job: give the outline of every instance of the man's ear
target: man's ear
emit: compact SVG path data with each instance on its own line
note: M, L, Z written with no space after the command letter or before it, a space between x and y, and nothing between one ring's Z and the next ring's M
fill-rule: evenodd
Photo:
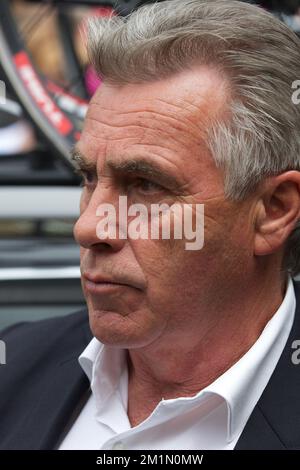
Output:
M277 176L267 178L261 186L261 195L257 203L255 222L254 254L259 256L271 254L282 248L288 237L295 227L300 217L300 172L296 171L288 171Z

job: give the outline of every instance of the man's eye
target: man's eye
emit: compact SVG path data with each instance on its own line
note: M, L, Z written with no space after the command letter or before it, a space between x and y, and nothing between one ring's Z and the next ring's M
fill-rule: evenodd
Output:
M94 175L90 172L81 170L77 172L80 176L81 178L81 181L80 186L82 187L91 186L93 183L94 185Z
M138 191L147 194L151 193L150 194L159 192L163 190L162 186L143 178L139 178L141 179L138 179L134 185L134 186Z

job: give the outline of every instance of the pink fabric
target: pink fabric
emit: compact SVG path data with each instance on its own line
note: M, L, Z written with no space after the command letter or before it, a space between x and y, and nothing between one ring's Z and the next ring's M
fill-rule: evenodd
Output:
M89 65L85 73L85 85L88 92L91 97L94 94L101 83L101 79L97 75L93 67ZM113 8L107 7L98 7L90 9L89 16L98 16L100 17L111 16L115 14ZM86 28L86 18L82 23L81 27L81 31L85 34Z
M93 67L89 65L85 73L85 82L86 88L91 97L95 92L101 83L101 80L97 75Z

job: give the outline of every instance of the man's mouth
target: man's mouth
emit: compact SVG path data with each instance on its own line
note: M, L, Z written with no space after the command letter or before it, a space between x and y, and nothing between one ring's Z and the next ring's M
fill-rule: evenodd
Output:
M115 277L105 276L98 273L90 273L84 272L82 275L84 283L84 288L88 291L92 293L102 293L105 291L111 291L122 288L130 288L137 289L141 290L142 286L141 284L134 280L127 279L125 276L121 277Z

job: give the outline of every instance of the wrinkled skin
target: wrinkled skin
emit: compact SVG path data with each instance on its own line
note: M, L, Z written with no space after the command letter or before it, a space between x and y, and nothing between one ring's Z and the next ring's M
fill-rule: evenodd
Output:
M241 202L228 201L224 196L223 178L205 144L205 134L214 119L225 117L230 92L226 80L213 70L205 67L199 67L157 82L114 86L104 83L98 90L91 101L82 136L77 148L89 165L96 167L97 173L84 172L85 182L81 200L81 215L73 231L81 248L82 284L88 307L92 332L100 341L109 345L128 349L131 375L129 388L132 396L138 396L143 380L147 385L149 395L153 390L148 411L132 412L132 423L138 422L150 412L161 395L168 396L188 395L199 390L234 363L253 343L282 300L282 286L273 266L278 266L280 253L266 253L267 256L256 256L257 232L257 220L264 220L260 191ZM111 203L117 206L120 194L128 196L128 204L179 203L205 204L205 230L204 247L197 251L187 251L183 240L139 240L112 238L102 241L96 235L97 216L96 210L100 203ZM120 164L132 159L154 163L171 179L163 183L155 178L150 181L138 175L120 170ZM89 290L86 276L99 273L116 281L126 281L126 286L118 284L105 291L96 293ZM270 281L273 287L271 296Z

